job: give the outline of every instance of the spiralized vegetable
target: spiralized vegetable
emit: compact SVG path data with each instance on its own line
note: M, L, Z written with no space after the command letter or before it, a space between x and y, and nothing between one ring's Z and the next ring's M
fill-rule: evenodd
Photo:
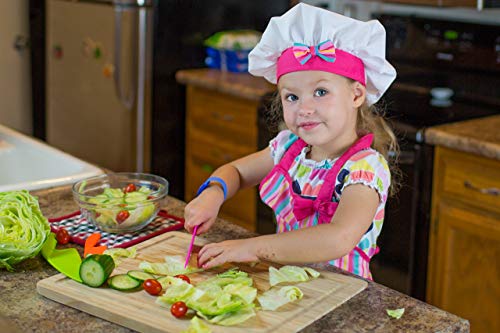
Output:
M31 258L37 255L41 249L50 232L50 227L48 222L41 212L37 199L29 194L27 190L18 191L0 192L0 268L4 267L10 271L14 270L12 266L26 259Z

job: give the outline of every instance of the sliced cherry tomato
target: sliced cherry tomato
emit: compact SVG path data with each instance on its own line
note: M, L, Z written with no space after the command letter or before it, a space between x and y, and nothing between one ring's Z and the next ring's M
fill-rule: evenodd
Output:
M150 195L146 197L148 198L146 199L151 200L156 199L156 197L151 195Z
M127 210L123 210L119 212L116 217L116 221L119 223L123 223L130 215L130 214Z
M187 312L188 311L188 307L186 305L183 301L180 301L173 303L171 307L171 312L175 317L180 318L184 316Z
M189 277L185 275L181 274L177 275L176 275L173 277L179 278L187 282L187 283L191 283Z
M162 290L162 286L161 285L157 280L153 279L148 279L143 282L143 289L151 295L158 295L160 294Z
M136 191L136 186L133 184L131 183L127 185L123 190L124 193L128 193Z
M56 233L56 239L58 243L63 245L69 243L71 239L71 237L66 229L62 228L60 228Z

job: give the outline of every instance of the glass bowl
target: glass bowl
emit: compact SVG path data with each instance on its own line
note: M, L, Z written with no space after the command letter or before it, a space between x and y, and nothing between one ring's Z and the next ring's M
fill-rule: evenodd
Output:
M72 188L73 196L78 205L83 216L90 222L102 230L111 233L120 233L133 232L141 229L148 225L156 216L164 202L168 193L168 180L152 174L136 173L111 173L84 179L74 184Z

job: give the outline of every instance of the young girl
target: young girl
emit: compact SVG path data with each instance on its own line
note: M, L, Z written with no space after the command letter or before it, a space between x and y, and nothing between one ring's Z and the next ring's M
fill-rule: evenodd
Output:
M268 148L220 167L200 188L197 196L185 207L185 227L190 232L198 225L197 234L205 233L213 224L224 201L241 189L260 184L261 199L275 211L278 233L240 240L232 240L209 244L203 247L198 254L199 265L208 268L228 262L248 262L262 259L295 264L326 262L371 280L369 261L378 251L376 241L382 227L385 205L390 185L390 173L386 159L389 150L398 151L393 133L372 107L396 77L395 69L385 60L385 30L378 21L362 22L304 4L299 4L280 17L272 18L259 43L249 55L249 71L254 75L263 76L269 81L277 84L286 130L281 131L270 143Z

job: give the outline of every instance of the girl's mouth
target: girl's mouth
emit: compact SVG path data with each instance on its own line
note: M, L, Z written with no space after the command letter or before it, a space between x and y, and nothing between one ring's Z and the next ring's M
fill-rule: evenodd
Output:
M317 122L308 122L306 123L301 123L297 126L300 128L305 129L303 130L308 131L313 129L320 124Z

